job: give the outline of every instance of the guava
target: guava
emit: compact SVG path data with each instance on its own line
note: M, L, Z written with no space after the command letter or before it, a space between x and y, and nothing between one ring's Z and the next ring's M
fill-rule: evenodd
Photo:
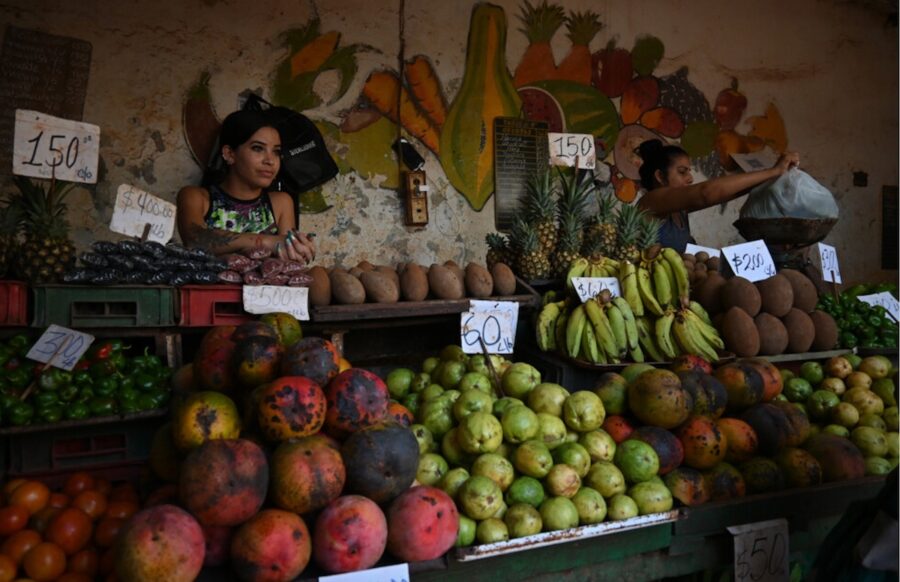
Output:
M880 457L885 455L888 451L888 445L884 431L875 428L863 426L860 426L851 430L850 439L860 450L865 457Z
M512 483L515 477L515 471L511 462L507 459L499 455L492 453L485 453L476 458L471 467L471 475L478 475L487 477L493 480L500 487L501 491L506 491Z
M627 409L627 381L622 375L612 372L608 372L600 376L593 388L594 393L598 395L603 403L606 413L611 414L623 414Z
M583 525L588 525L602 522L606 518L607 510L607 505L605 500L601 494L593 488L584 486L572 497L572 501L575 506L579 516L579 523Z
M523 401L517 398L503 397L494 401L492 411L494 415L502 418L503 415L508 408L518 405L524 405Z
M550 450L562 444L566 441L567 431L565 424L561 418L545 413L537 413L540 426L538 437L546 444Z
M824 419L828 417L832 408L836 406L840 403L840 399L835 393L825 390L815 390L806 401L806 406L810 417L817 420Z
M473 475L462 484L458 491L457 498L459 505L465 515L476 520L489 519L503 506L503 495L498 485L492 480L486 477Z
M501 386L505 395L516 398L525 398L541 381L541 376L538 370L529 364L522 362L515 362L504 373L501 379Z
M493 414L486 412L474 412L462 419L458 428L457 439L462 449L468 453L477 454L493 452L502 443L503 433L501 423Z
M493 386L488 376L478 372L467 372L459 382L458 389L462 392L469 390L477 390L486 394L491 395L493 394Z
M459 527L457 540L453 547L466 547L472 545L475 540L477 526L477 522L464 515L460 514L459 516Z
M591 464L591 458L584 446L575 442L567 442L550 451L556 464L562 463L571 466L582 479L587 473Z
M544 531L555 531L567 529L578 526L579 522L579 517L577 509L574 504L569 498L563 497L551 497L546 499L541 505L539 509L543 525Z
M603 403L599 396L592 392L586 391L576 391L563 402L562 415L566 425L575 432L588 432L600 428L606 415Z
M467 469L460 467L455 467L447 472L437 486L452 498L456 499L459 489L464 482L471 476Z
M659 466L659 457L651 445L635 439L627 439L618 445L615 453L614 462L621 470L626 480L631 483L637 483L649 480L658 474Z
M536 437L540 430L540 422L536 413L524 405L509 406L504 412L501 418L504 440L509 443L518 444Z
M655 481L649 481L638 483L631 487L628 492L628 496L632 498L637 505L639 515L644 515L669 511L673 505L673 498L671 493L667 487L662 483Z
M806 362L801 365L800 376L812 385L818 385L824 378L824 371L822 365L817 362Z
M579 435L579 442L588 452L593 463L602 460L609 461L613 460L616 448L615 440L602 428Z
M416 475L416 479L420 484L428 486L436 485L444 476L450 470L447 461L441 456L435 453L427 453L419 457L418 469Z
M823 390L831 392L840 397L846 392L847 387L843 379L835 377L827 377L818 386L818 390Z
M524 503L532 506L538 508L543 501L545 496L543 486L540 481L532 477L524 475L515 478L511 485L506 491L505 501L510 506L517 504Z
M625 478L622 472L614 463L607 461L597 461L591 467L582 482L589 487L598 491L603 497L608 499L615 495L626 491L626 483Z
M492 517L479 522L476 529L476 539L479 544L485 544L506 541L509 539L509 533L506 523L501 519Z
M431 431L423 425L419 424L414 424L409 427L415 436L419 446L419 451L420 455L433 451L437 448Z
M566 398L570 395L569 391L558 384L552 383L542 383L535 387L528 395L527 401L530 408L537 413L544 413L556 416L561 416L562 412L562 406Z
M469 389L462 392L460 396L453 404L453 415L457 422L461 422L469 415L475 412L483 412L492 413L493 401L490 395L479 390L473 390Z
M504 522L507 526L510 538L519 538L540 533L543 524L540 512L530 504L518 503L509 507L504 517Z
M395 399L399 400L405 396L410 390L412 382L415 376L415 372L408 368L396 368L389 373L385 380L390 396Z
M581 485L581 479L575 469L568 465L564 464L555 464L549 471L544 480L545 487L550 495L569 498L573 497Z
M517 471L525 475L540 479L546 476L553 464L553 460L550 450L542 441L534 440L530 440L520 444L513 453L512 458L513 464Z
M855 426L858 423L860 414L856 407L847 402L842 402L831 409L831 414L830 416L833 423L844 427L851 428Z
M629 519L636 517L639 513L638 507L635 501L630 497L624 493L620 493L615 495L607 501L607 517L614 521L619 521Z
M463 377L467 372L465 363L458 361L445 361L441 368L439 374L436 378L437 382L446 389L456 389L459 385Z

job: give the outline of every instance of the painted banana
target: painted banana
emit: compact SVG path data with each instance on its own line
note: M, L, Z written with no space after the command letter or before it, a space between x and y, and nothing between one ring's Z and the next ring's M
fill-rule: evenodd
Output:
M712 322L707 311L705 309L699 302L695 301L690 301L689 306L690 311L699 316L702 321L708 325L712 325Z
M601 305L596 300L590 300L584 304L585 311L587 316L594 328L595 335L598 343L605 353L608 360L613 361L620 357L611 325Z
M628 302L622 297L616 297L612 299L613 304L621 311L625 321L625 328L628 346L629 350L636 350L639 346L639 339L635 316Z
M672 278L668 271L668 266L666 262L662 260L655 260L652 264L651 271L653 283L654 294L660 305L665 308L672 305L673 299L671 280Z
M661 353L668 359L673 359L679 355L678 349L673 341L672 330L675 318L674 312L669 311L655 321L655 325L654 336Z
M703 319L691 310L683 310L682 313L684 318L691 327L696 330L699 335L704 341L715 349L724 350L724 342L716 329L702 320Z
M587 321L583 305L578 305L571 313L566 328L566 349L567 353L570 357L577 358L580 351L583 332L584 327Z
M636 317L640 317L644 315L644 307L638 287L638 279L636 266L629 261L622 261L619 272L619 279L623 298L627 301L633 312Z
M654 294L653 286L650 273L647 267L642 265L637 268L637 281L640 297L643 304L647 311L657 316L663 316L664 310Z
M655 331L649 319L641 317L636 320L639 336L640 345L650 358L655 362L662 362L666 360L665 356L661 352L655 341Z
M697 355L712 362L717 360L717 356L714 349L698 334L697 330L690 326L683 315L679 314L674 317L673 328L674 334L677 341L685 353Z
M592 325L586 325L584 327L581 350L583 357L592 363L601 363L601 351L594 333Z
M555 342L557 347L557 351L561 353L566 353L567 346L566 342L567 340L566 333L569 316L568 311L562 311L556 321L555 328Z
M542 351L551 351L556 349L556 338L555 334L556 322L561 313L561 308L566 304L563 302L553 302L544 306L538 316L535 328L537 344Z
M578 277L582 277L585 273L590 265L587 259L583 257L578 257L576 260L572 261L566 274L566 284L569 291L574 294L574 285L573 278Z
M672 272L676 285L677 299L686 301L689 297L690 289L689 274L682 258L678 252L671 248L666 247L661 250L662 256Z
M604 305L604 311L613 333L617 350L617 355L621 358L626 356L629 346L626 331L625 319L623 314L614 303L608 303Z

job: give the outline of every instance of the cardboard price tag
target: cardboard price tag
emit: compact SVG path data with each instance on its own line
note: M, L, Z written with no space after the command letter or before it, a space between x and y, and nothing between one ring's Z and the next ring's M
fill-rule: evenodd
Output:
M787 519L776 519L726 528L733 535L734 547L734 582L785 581L789 580L789 542Z
M776 268L768 249L762 240L749 242L722 248L725 258L735 275L747 279L751 282L757 282L771 277L776 274Z
M122 184L118 189L112 219L110 225L110 230L124 235L142 237L147 224L151 225L146 239L164 244L170 240L174 232L176 212L176 206L149 193L130 185Z
M900 304L897 299L896 300L890 292L881 292L875 294L858 296L857 299L873 306L882 306L894 320L900 322Z
M243 306L245 311L252 314L261 314L282 312L290 314L300 321L309 321L308 298L308 287L293 287L264 285L256 286L243 285Z
M690 243L687 243L685 252L691 254L695 255L700 252L705 252L711 257L721 257L721 250L710 247L707 247Z
M596 164L596 155L594 137L590 134L554 133L548 133L550 165L573 167L577 164L578 169L594 169Z
M35 111L16 109L13 149L13 174L24 176L49 179L54 177L60 180L93 184L97 182L99 155L100 127L95 125L58 118Z
M478 354L483 353L480 340L484 342L488 352L495 354L512 354L514 348L519 306L518 302L471 300L469 310L461 314L460 327L460 340L464 353L471 354Z
M324 576L319 577L319 582L410 582L408 563L403 563L394 565L347 573Z
M596 296L603 290L608 289L614 298L621 295L618 278L613 277L573 277L573 286L582 303Z
M91 335L53 324L49 326L25 356L33 360L68 371L71 371L96 338Z
M841 284L842 282L836 250L833 246L821 243L817 243L817 251L813 257L822 274L823 281Z

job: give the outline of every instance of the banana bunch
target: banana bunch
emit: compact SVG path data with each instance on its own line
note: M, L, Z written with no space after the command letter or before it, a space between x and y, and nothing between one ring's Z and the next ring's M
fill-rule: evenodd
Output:
M640 317L637 321L640 347L655 361L666 361L671 360L683 354L689 354L699 356L711 362L718 361L717 349L724 350L724 344L716 329L709 323L708 316L699 304L692 301L688 307L679 309L667 309L663 315L654 320L649 317Z
M629 273L620 272L624 297L629 297L629 285L637 288L636 298L634 290L630 290L629 303L634 311L639 299L644 311L661 318L669 310L682 308L689 298L689 274L679 253L671 248L655 245L642 253L642 260L635 268L636 272L632 279L633 283L625 283Z
M571 263L566 275L566 285L571 294L575 294L574 287L573 278L578 277L611 277L615 278L619 276L620 266L620 262L607 257L603 257L599 260L590 260L584 257L579 257Z
M556 322L556 349L562 354L597 364L616 364L627 358L638 363L644 361L643 351L639 344L637 321L627 302L621 297L612 298L607 290L600 295L574 307L570 314L560 316Z

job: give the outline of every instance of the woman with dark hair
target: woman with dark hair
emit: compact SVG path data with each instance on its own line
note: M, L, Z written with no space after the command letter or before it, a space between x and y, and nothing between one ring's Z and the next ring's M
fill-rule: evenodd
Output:
M178 230L185 245L203 247L217 254L223 254L262 246L272 251L279 257L309 263L315 258L315 246L310 238L296 231L296 215L292 198L288 193L268 190L279 173L281 158L281 137L265 111L240 110L229 115L223 122L219 142L221 160L224 164L224 172L209 171L204 177L203 186L188 186L181 189L177 196L177 214Z
M732 200L746 194L750 189L768 180L783 175L789 168L799 165L799 155L793 152L784 152L772 168L758 171L728 175L694 184L689 155L681 148L674 145L665 145L658 138L641 143L637 152L643 161L639 169L642 189L646 190L637 203L639 207L663 221L659 233L660 244L684 252L687 243L692 242L688 214Z

